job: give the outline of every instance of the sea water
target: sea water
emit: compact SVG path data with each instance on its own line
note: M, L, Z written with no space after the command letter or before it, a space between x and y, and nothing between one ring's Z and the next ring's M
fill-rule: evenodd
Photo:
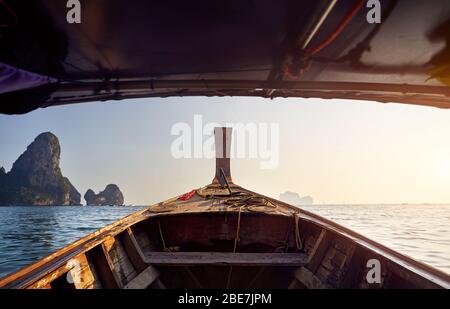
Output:
M450 205L313 205L302 207L347 227L401 253L428 264L450 274ZM96 207L92 206L80 207L70 207L66 206L56 207L17 207L0 207L0 277L8 274L25 266L90 233L142 208L137 206L129 207Z

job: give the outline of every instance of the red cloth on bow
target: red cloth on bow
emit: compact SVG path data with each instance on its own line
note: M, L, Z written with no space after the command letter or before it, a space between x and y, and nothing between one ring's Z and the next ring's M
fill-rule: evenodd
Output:
M190 199L195 195L197 190L195 189L183 195L179 198L179 200L186 201Z

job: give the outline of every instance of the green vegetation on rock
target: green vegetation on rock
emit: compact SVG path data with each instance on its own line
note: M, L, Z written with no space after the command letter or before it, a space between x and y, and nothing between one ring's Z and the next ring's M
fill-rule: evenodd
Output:
M49 132L40 134L28 147L26 151L17 159L12 168L7 174L3 168L0 169L0 205L80 205L81 196L79 193L67 178L63 176L60 167L60 145L57 137Z

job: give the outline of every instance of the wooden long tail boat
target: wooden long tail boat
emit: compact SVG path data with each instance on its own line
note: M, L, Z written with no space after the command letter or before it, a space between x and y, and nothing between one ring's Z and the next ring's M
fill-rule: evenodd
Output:
M281 97L363 100L401 103L450 108L449 58L450 34L450 4L448 0L421 1L417 0L382 1L381 9L382 23L370 23L367 19L368 10L363 0L345 1L322 0L314 1L224 1L217 3L208 0L186 1L91 0L83 1L81 23L68 22L66 1L35 0L31 1L8 0L0 2L2 18L0 33L0 114L23 114L39 108L84 102L179 96L234 96L272 98ZM223 154L217 158L215 178L210 185L152 206L109 225L0 280L1 288L212 288L450 288L450 279L447 274L393 251L350 230L309 212L247 190L234 183L231 177L229 157ZM227 140L222 150L230 149Z
M199 189L149 207L99 230L0 280L0 288L60 289L121 288L125 289L198 288L410 288L450 288L450 276L442 272L394 251L346 228L309 212L251 191L234 184L231 177L229 151L231 143L231 131L224 128L215 130L216 145L224 147L216 147L216 174L211 184ZM379 267L379 280L371 274L372 264Z

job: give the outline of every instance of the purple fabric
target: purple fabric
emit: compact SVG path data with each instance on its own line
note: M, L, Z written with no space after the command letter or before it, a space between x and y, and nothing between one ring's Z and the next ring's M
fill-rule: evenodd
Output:
M41 86L46 84L53 83L57 82L57 79L46 76L41 75L26 71L0 62L0 94L20 90Z

